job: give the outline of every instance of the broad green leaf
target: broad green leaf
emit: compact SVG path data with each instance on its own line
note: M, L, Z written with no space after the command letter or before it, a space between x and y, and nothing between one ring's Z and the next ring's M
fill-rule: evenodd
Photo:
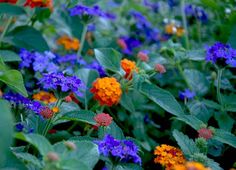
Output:
M141 89L141 93L142 93L148 98L157 104L165 110L170 113L176 116L184 115L184 112L179 104L176 100L172 95L171 93L156 86L152 84L144 83L143 82Z
M219 7L216 1L212 0L201 0L202 4L207 7L210 8L212 8L214 10L219 10Z
M103 138L105 135L109 134L113 136L114 138L119 139L123 139L125 138L123 133L120 127L113 121L110 125L111 126L105 127L100 127L98 131L99 138Z
M87 123L93 125L97 124L96 123L94 119L95 113L91 111L81 110L77 111L73 111L66 114L62 117L59 119L69 120L82 122Z
M206 94L209 89L209 83L204 74L197 70L191 69L185 69L184 72L186 78L188 82L191 87L197 94L202 95Z
M236 112L236 102L235 98L236 100L236 95L235 94L232 94L228 95L224 95L222 96L223 102L225 106L225 109L228 111L232 112Z
M21 61L21 59L19 55L12 51L4 50L0 50L0 58L5 62L10 62Z
M201 126L205 125L204 122L203 122L196 117L192 115L182 115L178 117L176 117L176 119L184 122L193 128L193 129L198 130L202 127Z
M24 153L22 152L20 153L14 153L17 157L18 158L24 161L25 163L33 165L37 167L38 168L42 168L42 164L41 163L34 155L28 153Z
M64 170L77 170L75 169L80 170L91 170L91 168L90 168L83 162L79 160L75 159L70 159L72 160L64 160L60 161L60 167Z
M216 129L214 133L213 139L214 139L221 142L229 145L235 148L236 148L236 136L232 134L231 133L221 129Z
M111 48L98 48L100 49L95 49L95 56L99 63L106 69L114 72L118 72L120 70L120 66L121 54L117 51Z
M224 170L220 167L219 163L216 162L212 159L208 158L206 160L208 168L209 167L213 170Z
M27 92L25 88L23 78L21 74L18 70L6 70L6 72L5 70L1 76L0 74L0 81L4 82L5 83L11 88L15 91L26 97L28 96Z
M236 49L236 25L234 25L233 29L232 27L231 36L230 34L228 42L232 47L232 48Z
M128 163L121 163L117 165L116 165L114 169L115 170L142 170L142 167L136 164Z
M49 18L51 14L51 10L49 8L37 7L36 6L35 15L35 19L36 19L41 22L45 21L44 20Z
M199 153L200 151L198 147L196 145L194 141L187 136L183 134L183 133L176 130L174 130L173 133L173 135L178 144L185 155L190 156L195 153Z
M207 107L219 110L221 107L218 103L215 102L210 100L205 99L202 101Z
M3 154L0 154L0 165L5 164L3 163L7 160L7 156L6 153L7 153L10 146L12 142L13 126L13 118L11 113L11 109L10 105L7 101L0 99L0 130L1 128L0 133L0 152Z
M120 102L121 105L127 110L131 113L134 113L135 112L135 108L133 102L132 101L132 97L130 93L123 92Z
M18 47L23 48L30 50L35 50L41 52L43 52L49 50L48 44L47 43L43 37L40 31L37 30L32 27L28 26L21 26L17 27L9 33L8 34L6 37L6 41Z
M231 131L233 127L235 121L225 112L226 113L222 112L215 112L214 116L217 121L220 128L227 131Z
M53 151L53 148L49 141L43 136L42 136L38 134L30 134L16 133L15 136L16 139L22 140L31 144L36 148L38 149L38 150L41 154L41 155L45 156L48 152Z
M24 14L26 14L26 13L23 7L15 5L8 3L0 3L0 14L6 14L12 16L16 16Z
M205 51L203 49L200 49L196 50L191 50L187 51L186 57L187 55L188 59L195 61L201 61L205 60Z
M77 148L76 149L69 152L66 151L68 150L64 144L64 142L60 142L53 145L54 149L59 155L61 159L61 160L66 161L73 160L77 160L82 162L91 169L93 169L99 159L99 154L98 147L94 142L86 141L73 141Z

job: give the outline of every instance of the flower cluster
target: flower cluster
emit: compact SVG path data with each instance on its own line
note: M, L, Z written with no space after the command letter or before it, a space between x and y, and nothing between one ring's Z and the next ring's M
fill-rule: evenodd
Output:
M61 45L67 50L78 50L80 46L80 43L78 39L76 38L72 38L68 36L65 35L61 37L57 40L57 44L60 45Z
M104 77L105 78L100 78L96 79L90 91L94 94L94 98L100 102L100 105L104 105L111 106L118 103L121 97L122 92L120 83L114 78Z
M95 61L91 62L91 63L87 65L87 68L95 70L99 73L100 77L105 77L106 75L106 73L104 69L97 61Z
M116 158L117 158L122 162L134 163L141 164L141 159L138 154L138 148L134 143L133 141L129 140L118 140L114 138L110 135L106 135L104 139L101 141L99 141L97 142L100 154L101 154L107 157L110 156Z
M186 162L185 164L177 165L176 164L173 168L173 170L212 170L209 168L207 168L202 164L198 162Z
M162 164L161 165L166 167L166 170L171 170L174 166L175 165L182 164L186 161L183 154L181 150L172 146L167 145L165 144L160 145L162 146L157 146L154 152L154 155L158 156L154 159L155 164L156 163Z
M113 19L112 20L116 18L116 16L114 14L102 11L98 5L96 5L92 7L90 7L82 5L78 5L70 9L70 15L73 16L77 15L80 16L88 16L93 17L91 16L101 17L109 19Z
M182 100L189 99L193 99L195 96L196 95L195 92L194 92L189 89L185 89L184 91L180 91L179 94L179 98Z
M44 89L57 90L64 92L73 92L81 97L80 88L83 88L83 84L81 80L75 76L66 76L62 73L50 73L48 74L44 74L42 78L40 79L39 83L42 84Z
M131 61L127 59L125 59L121 60L121 64L120 62L122 69L125 71L126 75L125 73L125 78L130 79L132 79L132 76L133 72L138 72L138 68L136 67L136 63L133 61Z
M101 114L97 114L94 118L94 119L96 122L97 123L96 126L109 126L112 122L113 118L108 114L104 113L99 113Z
M185 7L185 12L186 16L193 18L195 18L203 23L207 22L208 18L208 16L206 12L205 13L204 9L198 6L197 6L191 4L187 4Z
M47 72L56 72L60 69L54 61L56 59L56 55L51 52L47 51L46 51L43 53L35 52L31 52L24 49L21 49L20 53L19 54L22 60L20 64L20 68L28 68L32 67L34 71L39 71L40 73Z
M122 37L118 39L117 43L121 48L123 53L128 55L132 55L134 49L141 46L141 42L137 39L132 37Z
M0 3L9 3L16 4L17 0L0 0Z
M52 118L54 114L53 109L52 111L49 107L45 106L42 106L44 107L41 107L40 111L40 115L44 117L42 118L48 119Z
M16 104L17 105L22 105L27 109L32 111L39 115L41 110L42 106L40 103L40 102L35 101L31 101L31 100L19 94L11 93L11 92L7 94L6 94L2 97L5 97L3 98L11 102Z
M25 4L23 5L26 6L30 6L31 8L40 7L47 7L51 9L53 8L53 0L26 0Z
M202 128L198 130L198 137L201 137L207 140L212 138L213 137L213 133L211 129L206 128Z
M42 91L41 91L37 93L32 96L33 99L36 100L43 102L45 104L53 103L57 101L55 100L57 100L53 94L48 92Z
M178 24L172 23L168 23L167 25L166 23L165 29L165 33L169 35L177 35L175 36L179 37L183 36L184 32L185 32L183 28L182 27L177 25Z
M232 48L231 47L231 46L227 44L223 44L219 42L216 42L215 44L211 46L206 48L206 61L207 61L218 64L219 65L224 66L228 64L229 65L233 67L236 67L236 50Z

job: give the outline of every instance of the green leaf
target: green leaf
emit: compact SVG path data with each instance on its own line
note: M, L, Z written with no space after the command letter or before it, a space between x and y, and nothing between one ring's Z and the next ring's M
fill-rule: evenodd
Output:
M198 49L196 50L191 50L187 51L186 55L188 58L189 59L195 61L204 61L205 59L205 51L202 49Z
M43 136L42 136L38 134L30 134L16 133L15 136L16 139L22 140L31 144L36 148L38 149L38 150L41 154L41 155L45 156L48 152L53 151L53 148L49 141Z
M60 167L64 170L77 170L75 169L84 170L91 170L86 164L81 161L80 161L76 159L73 160L73 159L69 160L64 160L60 161Z
M0 130L1 128L0 133L0 152L3 154L0 154L0 165L4 164L4 163L7 159L6 153L7 153L10 146L12 142L13 126L13 118L11 112L10 104L7 101L0 99Z
M231 131L233 127L234 123L234 119L233 119L225 112L226 113L222 112L215 112L214 116L217 121L220 128L227 131Z
M213 139L214 139L221 142L229 145L235 148L236 148L236 136L232 134L231 133L221 129L216 129L214 133Z
M196 117L192 115L183 115L176 118L176 119L184 122L193 128L193 129L198 130L202 127L201 126L205 125L204 122L203 122Z
M218 163L213 160L209 158L207 158L206 161L208 163L206 163L208 167L209 167L213 170L224 170L220 167L219 163Z
M191 69L186 69L185 68L184 73L189 85L191 86L191 90L192 88L197 94L202 95L206 94L208 92L209 88L209 83L204 74L197 70Z
M235 94L231 94L229 95L224 95L222 96L223 102L225 105L225 109L228 111L232 112L236 112L236 100L235 102L236 95Z
M98 131L99 138L103 138L106 134L109 134L113 136L114 138L119 139L123 139L125 138L123 132L119 126L113 121L110 125L111 126L105 127L100 127Z
M118 72L120 70L120 66L121 54L115 50L111 48L98 48L100 49L95 49L95 56L99 63L106 69L114 72Z
M132 97L130 93L128 92L129 93L123 92L122 95L120 102L121 105L127 110L131 113L135 113L135 109L134 105L132 101Z
M198 152L196 153L200 152L198 148L192 139L191 139L187 136L183 134L183 133L176 130L174 130L173 133L173 135L178 144L185 155L190 156L195 153Z
M232 29L231 34L229 37L228 43L232 46L232 48L236 49L236 25L234 25Z
M219 10L220 9L216 1L212 0L201 0L202 4L207 7L212 8L214 10Z
M27 92L25 88L23 78L21 74L18 70L6 70L6 72L5 70L1 76L0 74L0 81L4 82L5 83L11 88L15 91L26 97L28 96Z
M24 161L24 163L31 164L37 167L38 168L42 168L42 164L41 163L34 155L28 153L24 153L23 152L19 153L15 153L15 154L17 157L18 158Z
M213 101L205 99L202 101L207 107L212 108L218 110L222 107L217 103Z
M45 21L44 20L49 18L51 14L51 10L49 8L37 7L36 6L35 15L35 19L41 22Z
M41 52L48 51L49 49L47 42L46 42L41 33L41 32L32 27L28 26L20 26L18 27L17 27L9 33L8 34L6 37L6 41L18 47L27 49L28 50L35 50Z
M138 166L140 165L129 163L121 163L117 165L116 165L114 169L115 170L142 170L142 167Z
M23 7L22 7L8 3L0 3L0 14L6 14L12 16L16 16L24 14L26 14L26 13Z
M12 51L4 50L0 50L0 55L1 59L5 62L10 62L21 61L21 57L20 59L19 55Z
M156 86L152 84L144 83L143 82L141 89L141 93L142 93L148 98L157 104L165 110L170 113L176 116L179 116L184 114L184 112L179 104L176 100L172 95L171 93Z
M66 114L62 117L59 119L69 120L82 122L87 123L93 125L97 124L96 123L94 119L95 113L91 111L81 110L79 111L73 111Z
M66 151L69 150L65 147L64 142L61 142L57 143L53 146L55 151L59 154L60 158L64 161L73 160L81 161L82 162L91 169L93 169L97 162L98 162L99 158L98 146L92 142L88 141L73 141L77 148L76 149L69 152Z

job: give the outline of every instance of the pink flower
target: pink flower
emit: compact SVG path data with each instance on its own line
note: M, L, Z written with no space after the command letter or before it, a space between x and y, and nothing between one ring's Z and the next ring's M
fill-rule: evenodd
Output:
M162 74L166 72L166 71L165 67L161 64L156 64L155 66L155 70L160 73Z
M122 39L118 39L117 42L118 46L123 49L127 49L127 46L124 40Z
M211 138L212 138L213 134L212 130L211 130L207 128L202 128L198 130L198 137L201 137L206 139L207 140Z
M66 96L64 100L66 100L64 101L68 103L72 102L72 100L71 96Z
M97 124L95 125L100 126L109 126L112 122L113 118L108 114L104 113L99 113L101 114L97 114L94 118L94 120L95 120Z
M137 54L137 56L140 60L144 62L148 62L149 60L149 58L147 54L141 51Z

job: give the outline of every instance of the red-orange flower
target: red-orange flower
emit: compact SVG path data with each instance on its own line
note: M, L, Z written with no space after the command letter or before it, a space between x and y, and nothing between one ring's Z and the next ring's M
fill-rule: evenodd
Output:
M44 117L45 119L49 119L53 117L54 113L49 107L45 106L41 108L40 115Z
M16 4L17 0L0 0L0 3L9 3Z
M47 7L51 9L52 11L53 7L53 0L26 0L25 4L23 5L26 6L30 6L31 8L40 7Z
M159 163L160 164L166 168L166 170L170 170L176 165L180 164L184 164L186 160L185 159L183 154L181 150L175 147L164 144L160 145L162 146L157 146L154 152L154 155L158 155L157 156L154 160L155 163Z
M35 100L41 101L46 104L53 103L57 101L57 100L53 94L48 92L42 91L39 92L35 94L34 94L32 98Z
M122 69L126 72L125 77L125 78L130 79L132 79L132 73L134 72L138 72L138 68L136 67L136 63L133 61L131 61L127 59L123 59L122 61L121 59L121 65Z
M111 106L118 103L121 97L122 92L120 83L114 78L104 77L105 78L100 78L96 79L90 91L94 94L94 99L99 101L100 103L100 105L104 105Z
M104 113L99 113L101 114L97 114L94 118L94 120L95 120L97 124L95 125L100 126L109 126L112 122L113 118L108 114Z
M80 46L80 43L78 39L76 38L72 38L68 36L65 35L61 37L57 40L57 44L60 45L61 45L67 50L78 50Z

